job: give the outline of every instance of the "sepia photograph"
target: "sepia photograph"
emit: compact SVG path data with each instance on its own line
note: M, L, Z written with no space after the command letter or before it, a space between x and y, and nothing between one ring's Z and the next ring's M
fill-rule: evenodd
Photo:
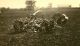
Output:
M80 0L0 0L0 46L80 46Z

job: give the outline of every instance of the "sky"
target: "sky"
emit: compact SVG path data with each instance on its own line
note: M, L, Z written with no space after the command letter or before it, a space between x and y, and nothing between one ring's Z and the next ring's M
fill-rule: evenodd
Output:
M48 5L48 4L52 3L53 5L53 7L64 6L72 5L74 7L79 7L80 1L80 0L35 0L36 2L36 7L47 7ZM0 7L4 7L8 8L6 7L15 8L25 8L26 6L25 1L27 0L0 0Z

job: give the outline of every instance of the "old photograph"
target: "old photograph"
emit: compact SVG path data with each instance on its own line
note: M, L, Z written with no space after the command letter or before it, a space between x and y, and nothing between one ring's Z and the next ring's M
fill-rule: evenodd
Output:
M80 0L0 0L0 46L80 46Z

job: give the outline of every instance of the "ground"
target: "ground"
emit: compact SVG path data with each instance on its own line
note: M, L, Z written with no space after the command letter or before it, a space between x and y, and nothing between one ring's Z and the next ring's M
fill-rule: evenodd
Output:
M69 21L68 22L63 29L56 29L52 32L46 32L48 33L42 32L38 32L36 33L32 31L24 32L17 34L10 34L9 32L13 31L8 29L10 28L8 27L11 27L11 25L16 18L19 18L27 16L25 15L27 14L20 12L22 13L18 12L20 13L16 12L13 12L13 10L11 14L11 11L7 11L1 15L0 16L0 46L80 46L79 42L80 44L80 39L79 41L80 37L80 27L79 29L80 25L80 20L79 22L80 18L80 13L79 9L77 10L78 9L74 10L67 9L69 10L64 10L66 11L62 13L66 13L69 17ZM62 11L64 11L63 9Z

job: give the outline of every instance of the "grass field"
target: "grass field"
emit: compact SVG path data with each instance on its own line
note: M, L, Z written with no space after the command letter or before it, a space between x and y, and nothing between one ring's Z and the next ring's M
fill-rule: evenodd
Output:
M53 10L47 9L49 10L45 10L44 8L43 13L44 14L43 17L46 18L50 18L48 17L52 16L52 14L58 11L58 12L65 13L67 16L68 14L69 20L68 22L63 29L57 29L53 31L55 32L48 33L40 32L36 33L32 32L28 31L30 32L25 32L17 34L7 34L13 30L9 30L10 25L12 24L15 19L25 17L27 16L27 13L24 11L10 10L5 12L1 15L0 16L0 46L80 46L80 8L66 8L62 9L64 8L56 9L54 8ZM37 17L42 17L40 13L39 13Z

